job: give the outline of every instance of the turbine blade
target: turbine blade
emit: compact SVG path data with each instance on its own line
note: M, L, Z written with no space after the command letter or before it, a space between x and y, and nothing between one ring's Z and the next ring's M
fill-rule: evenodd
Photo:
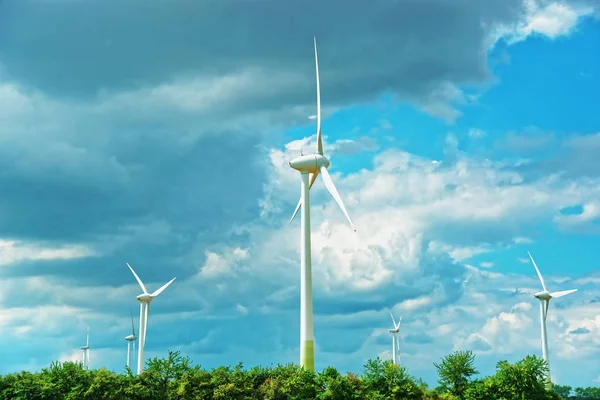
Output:
M133 274L143 291L143 293L148 293L146 288L143 283L139 277L135 272L131 266L127 263L126 263L129 268Z
M562 291L550 293L550 296L553 298L557 298L562 297L575 292L579 290L577 289L574 289L570 290Z
M539 277L541 283L544 290L547 291L543 278L534 260L529 251L528 250L528 254L534 266Z
M301 197L294 212L288 224L292 224L291 223L300 209L302 203L302 199ZM309 188L310 189L315 182L319 172L317 171L316 173L312 174L310 183Z
M344 213L350 224L353 230L356 231L348 213L338 192L326 168L323 164L320 169L323 177L324 182L328 190L332 196L336 201Z
M394 327L395 330L396 327L396 323L392 313L391 312L390 310L390 315L392 319Z
M399 319L397 327L398 330L401 324L402 318L402 317L401 315L399 318Z
M315 62L316 70L316 76L317 98L317 154L323 155L322 139L321 130L321 113L320 90L320 86L319 73L318 60L316 40L316 37L314 37Z
M149 296L154 297L156 297L157 296L165 290L176 278L174 278L165 284L160 288L154 292Z
M133 314L131 310L131 319L132 329L132 333L135 337L135 330L134 325Z

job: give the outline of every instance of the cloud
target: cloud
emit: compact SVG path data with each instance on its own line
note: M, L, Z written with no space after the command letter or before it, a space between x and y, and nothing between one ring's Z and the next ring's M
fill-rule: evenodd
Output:
M483 131L479 129L474 128L470 128L468 132L469 137L474 138L472 139L477 139L485 137L487 135L486 132Z
M333 145L331 149L331 153L339 153L343 154L350 155L358 153L362 151L376 151L379 147L375 139L368 137L361 137L356 140L349 139L337 140Z
M324 117L348 105L368 102L387 92L451 123L478 99L462 90L464 82L483 90L493 81L486 62L498 28L507 25L516 33L555 35L574 29L575 19L554 30L539 22L557 10L540 7L525 19L520 0L433 2L344 2L345 18L339 18L340 3L295 2L139 3L130 1L40 3L27 0L2 4L0 24L8 34L0 36L0 121L2 125L0 227L3 248L0 311L5 347L26 368L38 368L59 357L73 357L84 339L84 326L92 326L92 364L121 368L139 287L124 264L129 261L150 287L178 276L172 287L151 304L147 355L162 356L167 349L179 349L207 367L250 360L258 364L295 361L298 349L298 220L290 227L286 222L298 199L298 179L286 163L303 148L314 146L314 136L285 143L282 130L309 124L314 108L314 71L310 40L318 34ZM354 234L319 180L311 190L315 327L321 363L330 362L352 370L375 354L389 352L389 337L380 333L378 325L388 326L388 308L403 315L403 361L426 379L433 360L456 348L474 346L482 356L497 351L537 351L539 338L521 326L536 324L537 310L523 305L536 278L501 274L504 264L494 257L494 270L479 270L475 256L498 252L534 236L534 226L544 220L564 227L563 208L594 203L599 191L597 170L576 160L594 160L593 135L560 142L571 163L545 163L537 175L511 161L483 160L461 153L457 137L448 134L445 159L423 157L398 147L388 148L370 132L358 132L348 140L325 139L333 156L361 152L367 162L353 173L343 175L334 160L330 171L358 229ZM597 341L578 342L597 333L597 292L587 286L588 303L571 300L556 308L548 327L557 358L572 360L569 354L597 354ZM382 119L377 129L397 133L390 122ZM23 344L22 336L36 331L36 342ZM289 18L310 23L289 30ZM352 330L352 338L343 338L340 327ZM576 2L564 6L582 16ZM590 334L568 334L585 326ZM17 367L2 363L0 373ZM513 332L502 331L513 324L520 327ZM247 327L241 344L239 326ZM592 285L594 277L579 277ZM48 29L48 21L61 29Z
M469 103L458 85L465 82L485 84L491 78L486 66L486 48L505 35L520 40L536 32L552 37L568 33L582 16L594 10L574 2L539 5L535 1L497 0L479 4L464 0L452 3L399 1L393 3L377 1L367 6L357 1L343 3L347 14L332 27L330 20L338 16L340 3L298 2L242 2L230 0L218 3L160 5L152 2L142 6L133 1L86 3L65 2L49 5L29 0L5 6L4 23L16 28L2 38L4 75L12 77L23 86L39 88L48 95L71 99L113 98L113 108L98 108L99 112L111 112L126 117L127 105L134 103L148 119L158 100L165 109L220 116L225 112L238 115L246 110L253 114L313 103L314 90L310 39L316 32L319 42L323 103L340 105L370 100L389 89L420 106L424 111L452 121L462 113L455 107ZM281 23L291 15L300 20L312 21L299 29L290 30ZM94 29L81 29L80 22L92 15ZM60 31L49 31L44 29L46 21L55 21ZM206 37L208 32L213 39L209 41L190 41L189 37Z
M84 246L71 245L67 245L55 248L47 248L36 244L22 243L14 241L0 240L0 265L8 265L20 262L26 260L51 260L62 259L62 260L94 256L94 251Z
M583 334L590 333L590 330L586 328L581 327L573 330L568 333L571 334Z
M587 16L593 13L595 9L593 1L565 1L529 0L524 0L522 3L524 7L521 17L511 25L500 25L496 31L496 36L503 38L512 44L523 40L532 35L541 35L551 39L554 39L560 36L569 34L576 28L578 20L582 17Z
M199 274L199 279L207 279L226 276L230 275L234 273L233 268L235 267L232 265L242 261L248 260L249 256L248 250L244 249L238 247L227 251L227 253L223 255L213 252L206 252L206 259L204 264L201 268Z
M476 160L458 152L452 162L431 163L430 159L395 149L380 152L373 157L373 169L340 175L333 164L330 170L359 231L352 232L339 209L319 182L311 189L312 209L314 302L316 338L320 354L330 354L341 363L360 363L378 353L389 351L389 338L386 334L390 307L395 315L403 315L403 361L417 374L427 377L432 361L454 349L474 349L480 357L536 352L539 346L537 305L531 297L538 277L500 273L503 264L495 262L494 272L463 264L478 254L494 252L516 244L529 230L512 228L516 221L537 221L560 214L563 205L597 196L597 186L587 186L587 179L570 181L544 178L524 182L511 164ZM296 204L296 175L284 164L302 144L313 143L314 137L271 150L262 199L278 194L279 207L228 232L241 243L229 247L216 240L209 246L201 236L194 241L186 254L170 261L180 277L153 306L149 323L148 354L159 354L160 349L180 349L205 364L232 363L249 357L257 363L272 361L273 345L281 350L281 362L295 359L298 344L295 335L284 334L282 326L294 333L298 328L298 225L287 226L287 216ZM44 325L46 335L68 337L64 346L48 358L69 353L80 345L84 325L91 325L93 333L110 326L103 335L92 334L93 348L111 348L130 331L128 314L139 288L124 265L112 268L115 283L104 287L73 287L74 281L62 284L53 278L22 278L2 282L5 329L13 336L38 328L27 323L34 316L6 301L17 291L36 294L31 303L60 301L69 306L37 310L50 320L71 321ZM548 323L553 357L571 361L570 351L597 353L600 348L594 341L586 345L577 338L596 333L599 323L592 318L599 303L582 304L576 295L555 302ZM130 261L141 276L162 285L174 272L155 264ZM235 327L252 321L262 328L249 331L246 341L262 356L237 349ZM342 329L354 331L352 339L334 340ZM592 276L581 290L593 299ZM154 230L170 237L165 225L155 225ZM550 275L545 278L549 285L560 279ZM154 245L139 229L136 235ZM100 297L105 300L101 307L93 300ZM86 324L79 322L75 315L84 316ZM573 334L582 327L590 333ZM188 268L181 268L191 260L197 261ZM389 187L407 188L401 193ZM524 289L514 293L515 285Z

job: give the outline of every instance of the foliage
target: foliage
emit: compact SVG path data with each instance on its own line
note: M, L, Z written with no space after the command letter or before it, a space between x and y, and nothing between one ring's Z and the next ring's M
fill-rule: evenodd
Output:
M447 392L461 399L462 399L466 389L469 385L470 377L479 373L474 366L474 354L470 351L457 351L443 358L440 364L434 363L438 371L440 388L442 392Z
M600 388L577 388L573 390L567 386L554 385L552 392L546 392L544 382L547 372L545 361L531 355L513 364L503 361L498 362L495 375L471 380L478 373L474 366L474 355L470 352L456 352L445 357L437 364L440 386L432 391L423 381L410 376L405 368L377 358L366 363L362 374L342 373L331 367L315 373L293 365L280 365L272 368L256 367L245 369L241 363L233 367L219 367L209 371L192 365L191 361L177 352L169 352L168 357L150 359L144 372L136 377L128 368L121 375L105 369L85 371L80 363L54 363L36 373L22 372L0 376L0 400L113 400L341 400L553 400L567 399L572 400L600 399Z

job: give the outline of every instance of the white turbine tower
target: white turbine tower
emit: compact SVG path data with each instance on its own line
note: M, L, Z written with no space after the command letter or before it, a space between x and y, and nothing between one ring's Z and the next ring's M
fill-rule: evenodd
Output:
M559 298L577 291L577 289L555 292L549 292L546 287L542 276L532 256L528 250L528 254L535 268L541 283L543 289L544 290L533 295L540 300L541 337L543 358L548 364L549 369L548 347L546 325L546 321L549 303L552 298ZM552 390L552 384L550 378L550 370L548 370L547 385L548 390Z
M389 329L389 331L392 335L392 358L393 364L400 365L400 354L399 335L399 331L402 318L401 315L397 324L391 312L390 311L390 315L392 319L394 327Z
M140 304L140 325L138 333L139 334L138 353L138 359L137 372L139 375L143 371L144 365L144 352L149 310L150 302L167 288L176 278L174 278L170 281L151 294L149 294L146 288L141 280L129 264L127 262L127 265L133 274L143 291L144 292L136 297Z
M301 172L302 188L300 200L289 222L290 224L301 207L301 306L300 311L301 317L300 326L300 365L309 370L314 371L314 347L313 324L312 294L311 259L310 223L310 205L309 190L316 180L317 176L321 173L326 187L341 208L354 230L354 227L341 198L327 170L330 165L329 161L323 154L321 126L320 89L316 37L314 42L317 90L317 133L316 154L303 155L289 162L290 167ZM312 175L309 184L309 173Z
M89 327L87 327L86 341L86 345L79 348L82 350L83 361L82 362L83 367L85 370L89 370L89 352L90 348L89 343Z
M130 363L132 351L134 350L135 346L135 342L137 338L135 334L133 315L131 315L132 334L125 337L125 339L127 342L127 362L126 364L129 369L131 367Z

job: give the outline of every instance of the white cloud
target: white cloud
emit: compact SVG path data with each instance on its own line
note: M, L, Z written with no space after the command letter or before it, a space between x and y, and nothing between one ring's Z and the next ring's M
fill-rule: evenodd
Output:
M600 205L597 201L593 201L587 203L583 205L583 209L581 213L577 214L569 215L557 215L554 219L557 224L564 228L574 228L584 226L588 223L593 221L597 221L600 217Z
M532 0L524 0L524 10L523 17L511 25L502 25L495 27L492 37L493 44L500 38L505 38L510 45L528 38L526 37L536 34L543 35L551 39L570 34L575 29L580 18L591 14L595 11L593 7L560 1Z
M473 138L474 139L478 139L486 136L487 135L486 132L479 129L474 128L470 128L468 132L469 137Z
M546 36L553 39L559 36L568 34L576 25L579 19L582 15L591 14L594 9L588 8L578 10L561 3L554 2L542 7L537 6L535 0L531 0L526 2L530 7L529 12L529 16L527 25L521 28L521 34L525 35L529 35L535 32Z
M222 255L214 252L206 251L206 260L203 266L200 267L199 278L217 278L235 274L235 268L238 268L240 262L246 261L249 257L249 253L247 249L243 249L239 248L227 249Z
M528 244L533 243L533 240L529 239L531 238L523 237L515 237L512 241L516 244Z
M0 265L8 265L27 260L48 260L63 259L63 260L88 257L95 255L94 251L86 246L78 245L65 245L58 247L47 247L34 243L27 243L10 240L0 240Z

